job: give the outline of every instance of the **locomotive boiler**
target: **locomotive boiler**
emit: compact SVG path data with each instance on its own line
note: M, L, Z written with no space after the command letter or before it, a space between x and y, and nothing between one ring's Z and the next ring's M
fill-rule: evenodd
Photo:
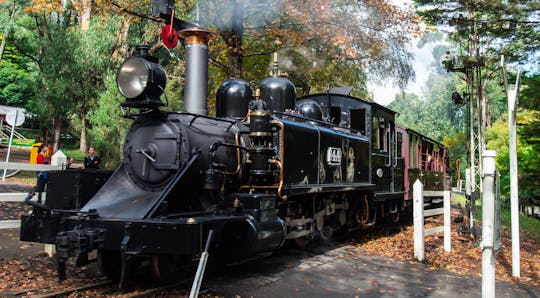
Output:
M422 135L414 134L415 164L409 163L409 136L414 133L394 125L395 112L377 104L334 91L297 98L293 82L279 75L277 56L274 62L273 75L263 80L255 93L247 82L236 78L224 82L217 92L216 117L207 115L208 41L213 33L190 25L178 33L185 43L186 63L184 100L185 112L165 112L159 109L164 105L160 98L166 86L166 74L156 58L149 55L149 46L138 46L133 57L125 61L117 72L118 91L127 99L122 106L133 123L124 142L122 163L96 191L86 193L88 198L68 208L58 208L57 200L65 200L70 187L81 188L80 184L63 186L62 195L49 189L46 203L32 201L29 194L27 202L34 206L32 213L22 217L21 240L55 244L59 278L65 278L65 266L67 258L76 258L79 265L87 263L92 252L97 251L97 261L104 274L126 283L130 270L147 261L155 278L166 282L174 279L184 267L201 255L210 234L215 235L208 248L215 259L235 260L278 249L288 240L301 246L316 238L328 239L337 233L368 227L381 220L396 222L407 204L409 167L417 166L416 173L441 172L439 188L444 186L445 147L430 146L433 162L423 163ZM64 173L50 173L49 183L57 185L66 177Z

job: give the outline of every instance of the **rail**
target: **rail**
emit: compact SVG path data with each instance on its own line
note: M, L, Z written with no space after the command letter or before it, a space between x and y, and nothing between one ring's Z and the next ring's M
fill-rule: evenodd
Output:
M7 124L3 124L2 126L1 137L9 139L9 135L10 137L12 127L11 126ZM19 139L27 139L25 136L15 130L14 131L14 138Z
M35 164L22 163L8 162L0 162L0 170L12 170L33 171L46 171L63 170L65 169L65 165L57 165Z

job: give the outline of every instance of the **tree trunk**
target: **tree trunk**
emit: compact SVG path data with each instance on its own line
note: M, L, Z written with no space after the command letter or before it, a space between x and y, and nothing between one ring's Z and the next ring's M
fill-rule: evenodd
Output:
M80 148L79 148L82 153L85 153L87 149L87 128L88 122L86 118L87 112L87 111L85 107L84 106L81 110L81 122L80 141Z
M82 7L81 8L80 22L81 28L82 31L86 31L89 29L90 23L91 9L92 1L90 0L82 0L81 3Z
M128 46L127 40L130 26L131 22L131 15L124 12L122 16L122 22L118 31L116 40L115 42L114 51L112 55L113 60L120 61L124 60L128 50Z
M43 144L47 144L47 131L45 126L41 124L40 125L40 140Z
M60 141L60 137L62 126L62 116L58 116L58 115L54 117L53 122L53 152L55 152L59 149Z

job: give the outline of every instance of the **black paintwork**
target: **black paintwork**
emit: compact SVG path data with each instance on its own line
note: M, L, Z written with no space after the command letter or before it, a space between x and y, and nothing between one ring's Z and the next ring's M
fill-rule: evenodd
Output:
M331 205L352 206L343 213L345 223L354 225L358 215L353 208L364 208L364 202L384 202L384 210L397 213L403 204L405 159L397 156L394 112L379 105L346 95L332 94L316 94L300 99L321 108L321 115L310 116L292 112L270 114L262 105L256 105L247 122L240 121L239 110L227 112L227 106L222 112L227 119L183 113L151 113L133 116L135 121L126 138L123 163L80 211L48 209L35 203L34 213L22 217L21 240L57 244L60 265L69 257L83 255L95 249L120 252L125 263L126 255L147 254L175 254L196 255L202 252L203 241L211 230L217 233L213 253L233 258L243 258L260 252L278 249L286 239L288 231L308 236L315 221L309 217L322 210L331 214ZM443 184L437 173L423 173L425 181L439 187ZM374 147L374 132L387 139L385 149ZM268 102L277 106L278 110L288 108L290 97ZM50 204L65 204L66 198L52 194ZM330 205L309 195L324 193L330 200ZM373 131L372 116L376 116L384 124ZM326 215L324 219L335 223L343 219ZM299 221L293 225L285 225L292 215ZM240 101L244 104L244 95L225 100ZM61 192L71 194L73 189L66 186ZM376 213L378 204L365 207ZM295 204L307 206L302 212ZM411 177L421 174L409 171ZM370 214L363 223L369 223Z

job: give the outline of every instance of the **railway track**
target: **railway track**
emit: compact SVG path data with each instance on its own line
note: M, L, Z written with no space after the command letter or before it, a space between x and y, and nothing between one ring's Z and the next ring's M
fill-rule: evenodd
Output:
M151 295L155 295L166 290L177 288L184 286L187 288L192 279L187 278L173 284L137 289L118 289L116 283L110 280L107 280L82 286L76 286L65 289L58 290L56 286L51 286L39 288L23 289L16 291L0 292L0 297L10 298L21 297L45 298L64 297L68 297L75 293L79 293L84 296L87 291L92 290L91 296L98 297L113 297L130 298L145 297ZM74 296L77 297L84 297L82 296Z
M36 298L61 297L66 296L74 292L97 288L113 284L113 282L109 280L94 283L83 286L75 287L70 288L61 290L52 290L56 286L49 286L38 288L23 289L16 291L0 292L0 297L23 297L29 295Z

